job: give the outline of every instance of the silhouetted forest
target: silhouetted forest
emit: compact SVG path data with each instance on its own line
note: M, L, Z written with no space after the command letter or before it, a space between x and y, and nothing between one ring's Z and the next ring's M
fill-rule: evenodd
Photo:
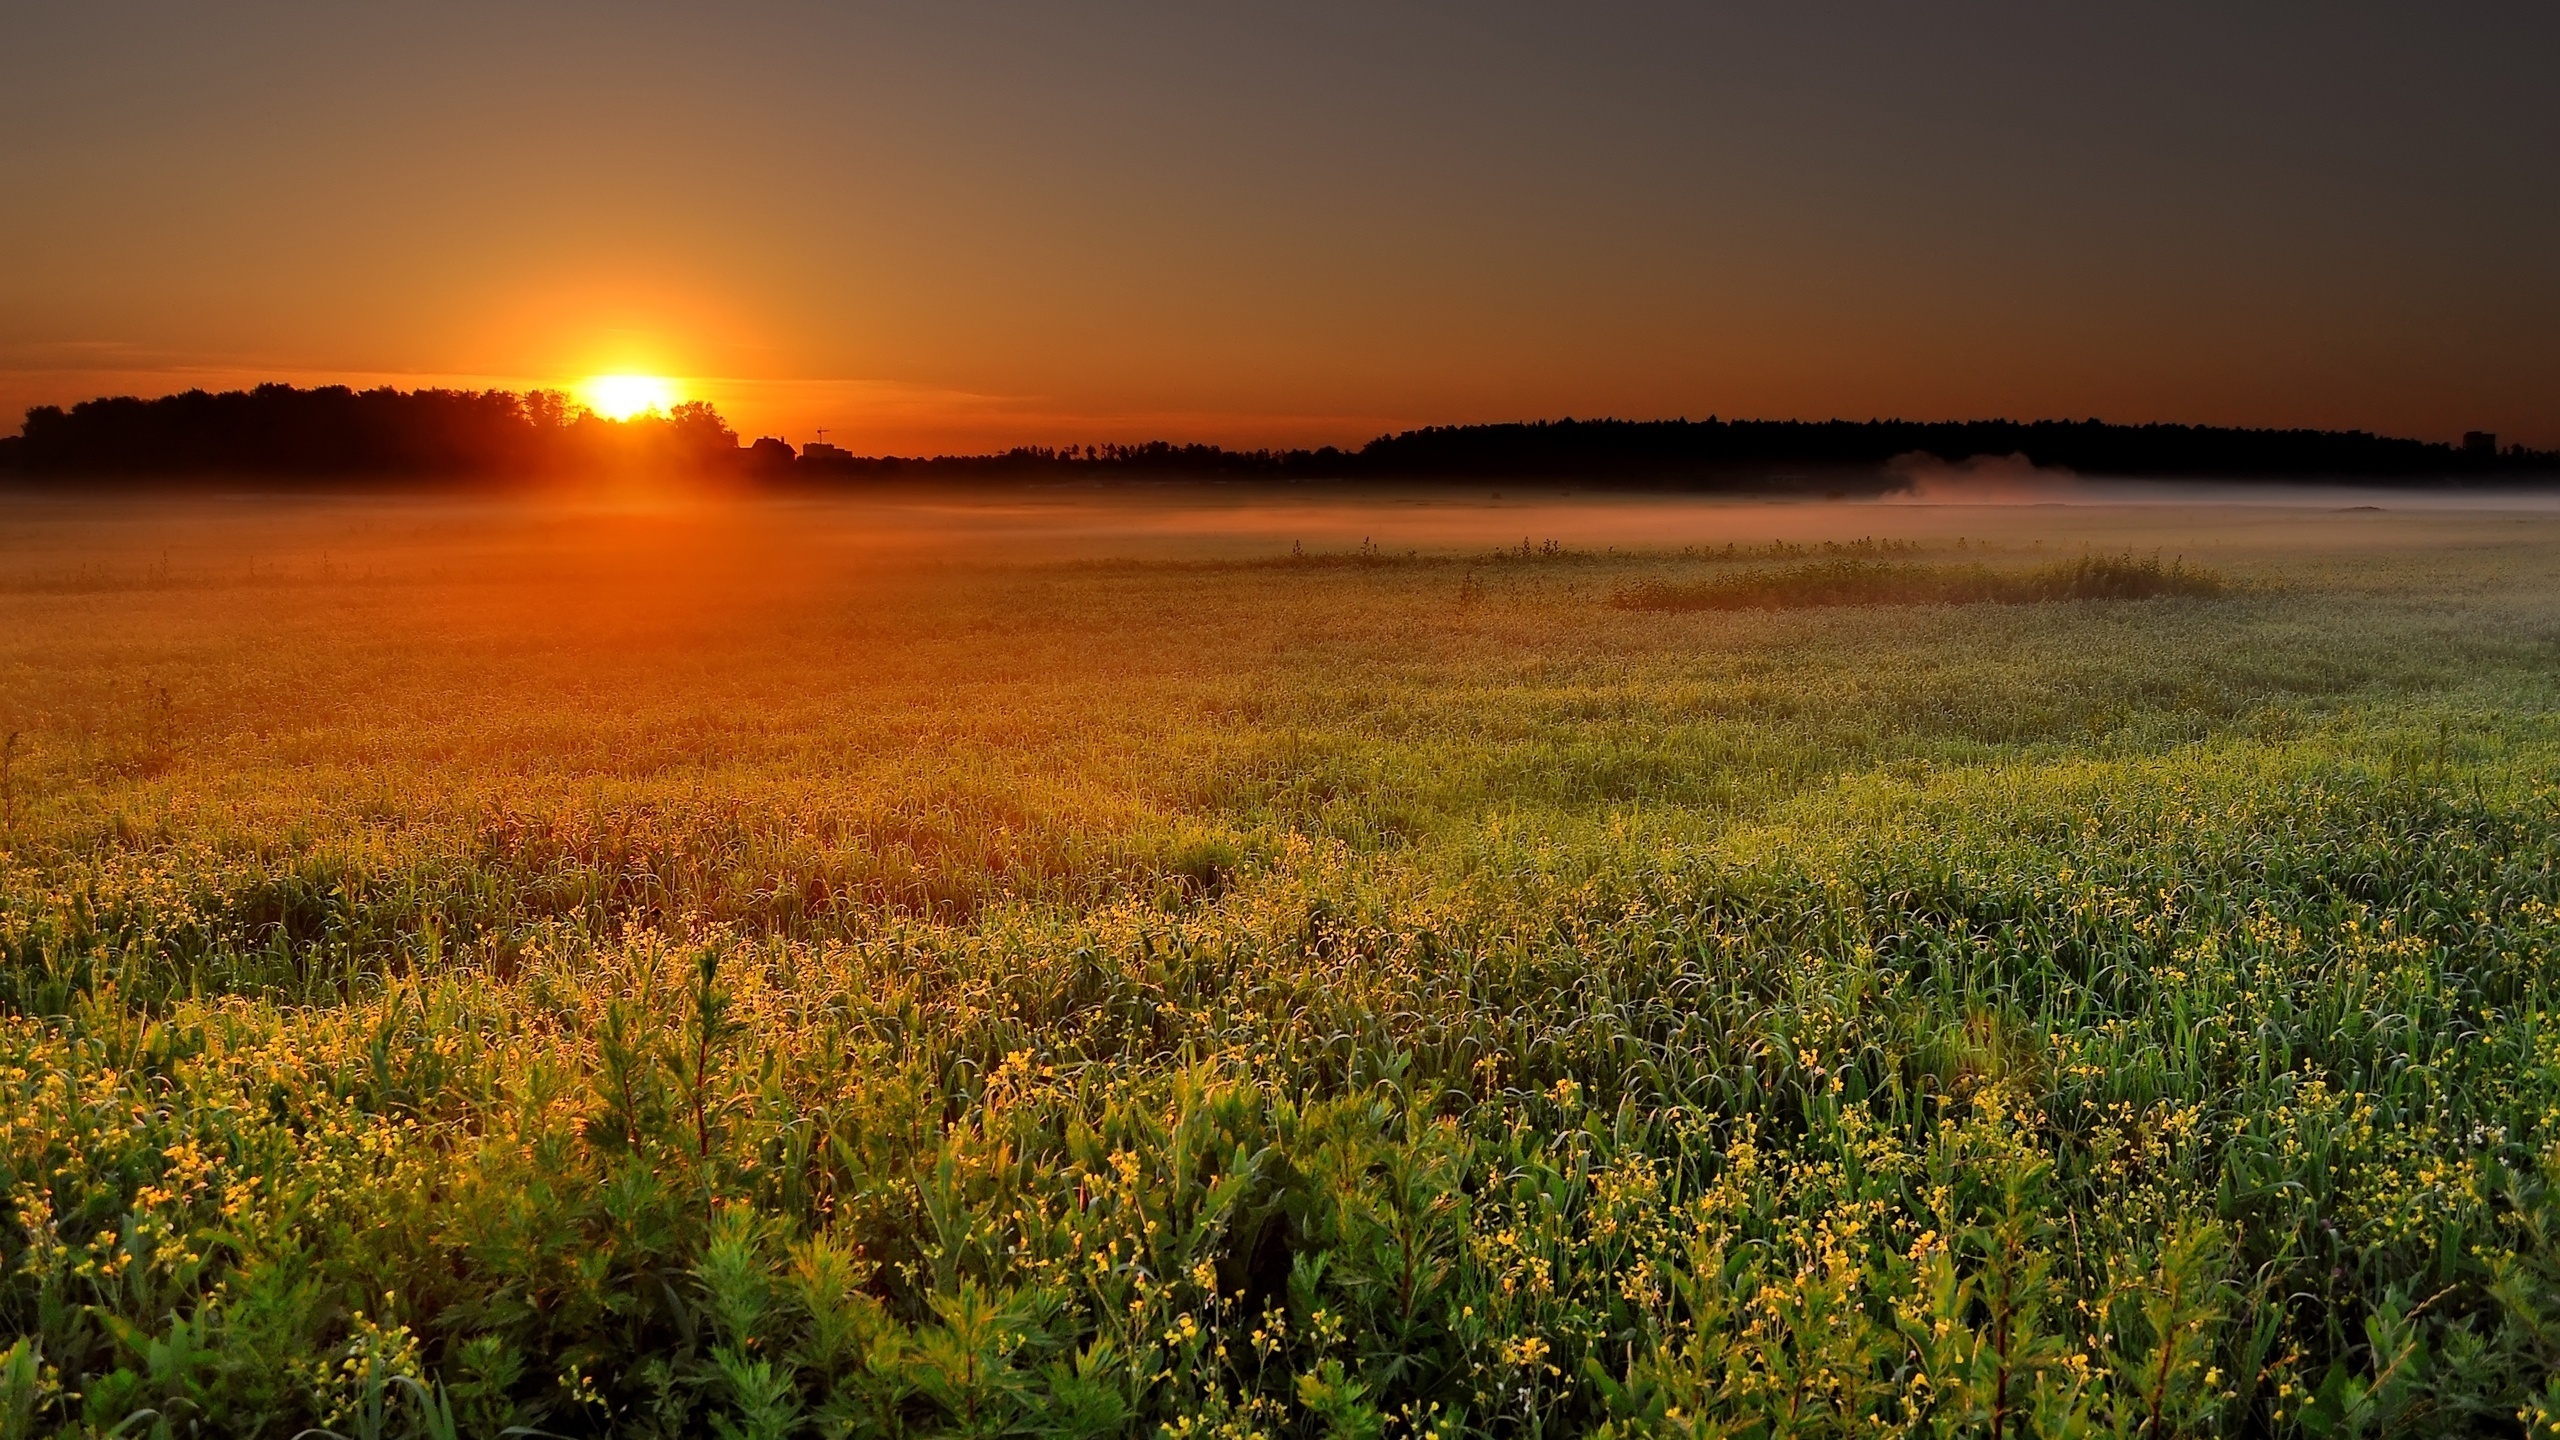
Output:
M2251 429L2154 424L2127 427L2098 421L1725 421L1565 420L1424 428L1381 437L1357 449L1235 450L1169 443L1016 449L997 455L916 459L803 454L792 468L799 473L839 475L1065 473L1301 479L1565 479L1704 488L1888 487L1901 483L1892 466L1912 457L2020 456L2037 466L2097 476L2208 479L2386 479L2416 483L2549 477L2560 470L2560 453L2481 444L2458 446L2349 431Z
M2036 465L2110 476L2413 477L2491 472L2527 455L2467 451L2455 446L2348 431L2252 429L2165 424L2117 425L2097 421L1722 421L1573 421L1430 428L1375 440L1359 452L1362 462L1401 475L1546 475L1570 472L1663 476L1718 466L1872 467L1912 453L1945 458L2021 455ZM2533 457L2547 468L2553 456Z
M0 466L37 477L191 476L472 478L536 475L639 464L687 467L736 462L739 440L711 406L698 402L624 422L609 421L580 408L559 392L299 388L271 383L249 391L189 392L151 400L123 397L29 410L20 436L0 441Z
M884 478L1259 478L1281 480L1546 479L1711 489L1891 488L1908 457L2019 456L2041 467L2112 477L2471 482L2548 478L2560 469L2560 455L2469 435L2460 446L2351 431L2287 430L2050 420L2029 422L1569 420L1424 428L1378 438L1356 449L1239 450L1167 443L1017 448L996 454L928 457L858 456L828 445L799 450L770 436L745 447L714 409L700 401L619 423L587 413L556 392L263 387L247 391L101 400L28 411L21 436L0 438L0 467L30 482L135 477L407 478L451 481L561 474L637 466L725 471L769 480L822 484Z

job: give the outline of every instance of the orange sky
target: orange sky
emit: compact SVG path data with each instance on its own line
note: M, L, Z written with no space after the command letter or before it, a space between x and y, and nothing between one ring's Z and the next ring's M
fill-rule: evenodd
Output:
M2470 427L2560 446L2560 20L2548 5L2378 10L2152 6L2114 17L2040 6L1292 6L505 6L133 5L0 17L0 413L91 397L260 381L563 386L603 369L670 373L753 434L903 453L1160 437L1244 443L1353 443L1398 426L1541 416L2071 416L2366 427L2447 439Z

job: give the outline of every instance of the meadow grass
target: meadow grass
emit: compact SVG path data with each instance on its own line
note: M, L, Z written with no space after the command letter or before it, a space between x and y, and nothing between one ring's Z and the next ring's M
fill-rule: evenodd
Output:
M2560 1425L2560 1031L2553 1027L2560 860L2560 523L2528 516L2297 517L2251 532L2226 513L1966 517L1785 511L1853 549L1341 546L1316 553L1115 536L1044 548L925 535L858 509L602 515L302 502L151 521L126 511L22 508L0 515L0 656L10 749L0 894L0 1433L1232 1436L2516 1434ZM1629 593L1704 593L1782 563L2001 572L2180 536L2227 585L2045 603L1630 609Z
M1779 567L1754 569L1684 584L1648 579L1613 592L1611 601L1622 608L1667 610L1774 609L1832 606L1915 605L2144 599L2166 596L2210 597L2224 592L2223 579L2212 571L2157 557L2086 555L2030 567L1998 568L1984 564L1921 564L1885 562L1853 557L1816 560Z

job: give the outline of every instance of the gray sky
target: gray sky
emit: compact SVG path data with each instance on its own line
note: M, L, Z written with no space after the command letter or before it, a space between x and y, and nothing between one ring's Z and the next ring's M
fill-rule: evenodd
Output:
M328 5L111 3L0 8L0 407L258 380L562 385L604 369L670 373L754 430L900 450L1048 440L1355 441L1392 426L1548 415L2066 416L2367 427L2444 439L2473 426L2560 444L2560 5L1521 5Z

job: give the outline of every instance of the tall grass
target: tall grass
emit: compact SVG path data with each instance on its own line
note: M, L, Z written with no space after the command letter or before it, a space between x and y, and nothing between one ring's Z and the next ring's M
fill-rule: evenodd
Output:
M2225 593L2225 580L2209 570L2152 557L2086 555L2028 568L2002 569L1983 564L1894 563L1854 558L1824 559L1790 566L1756 569L1684 583L1648 579L1612 591L1611 602L1621 608L1657 610L1785 609L1836 606L1892 606L2138 599L2166 596L2209 597Z
M2366 587L2252 589L2217 605L1640 616L1591 605L1589 589L1666 563L1604 556L1493 574L1458 608L1448 567L950 569L894 606L829 594L763 602L758 624L682 633L423 584L351 613L152 592L18 615L0 657L33 686L0 886L0 1412L7 1433L857 1435L2147 1435L2543 1433L2559 1415L2560 1154L2560 769L2545 655L2555 592L2509 552L2495 570L2337 561ZM577 645L516 628L543 613Z

